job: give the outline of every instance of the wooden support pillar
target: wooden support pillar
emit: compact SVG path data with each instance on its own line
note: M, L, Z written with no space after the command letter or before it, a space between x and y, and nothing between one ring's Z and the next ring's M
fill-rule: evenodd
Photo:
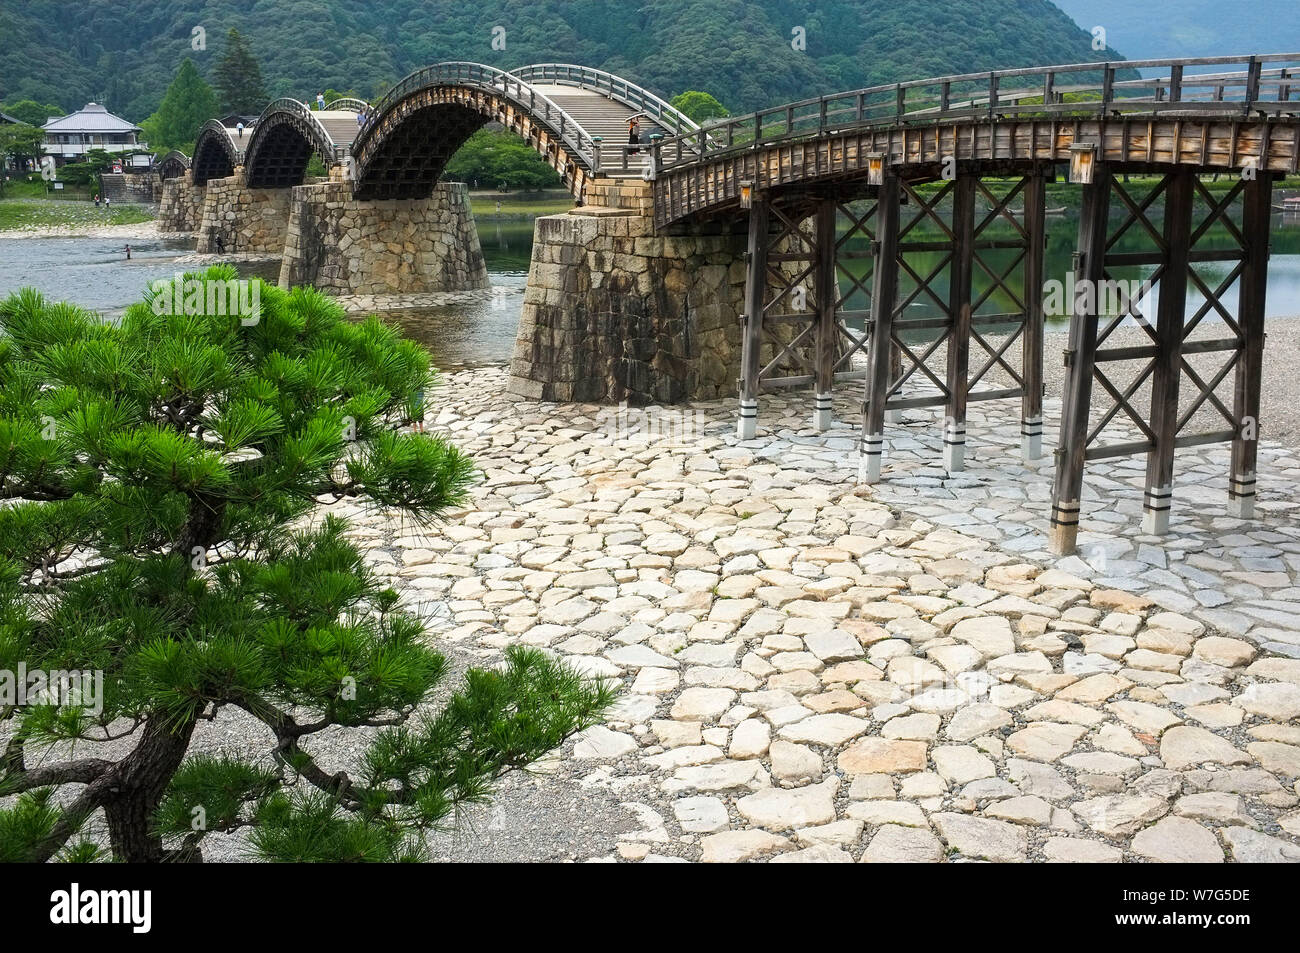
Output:
M1243 217L1243 267L1239 285L1238 321L1243 338L1234 377L1234 423L1237 432L1232 445L1228 514L1243 519L1252 519L1254 512L1263 348L1265 341L1265 308L1272 187L1272 182L1267 172L1260 172L1244 188Z
M869 348L868 393L864 411L859 478L863 483L876 483L881 475L885 405L891 381L891 355L898 275L900 180L897 174L886 171L878 191L876 249L872 280L873 284L871 306L872 327Z
M1148 453L1142 529L1147 534L1162 535L1168 531L1172 494L1173 461L1179 414L1179 385L1182 372L1181 352L1188 280L1191 223L1195 191L1193 172L1189 169L1181 169L1167 175L1163 228L1165 248L1156 319L1156 354L1152 380L1150 424L1154 441Z
M894 342L890 347L889 368L890 382L898 380L903 376L903 350ZM902 410L894 409L886 409L884 417L884 423L900 423L904 419Z
M769 208L766 198L755 195L750 209L746 261L745 312L743 316L742 367L739 388L740 403L737 433L741 440L752 439L756 436L763 313L767 279Z
M823 199L818 204L815 216L816 268L814 275L814 291L817 308L816 352L816 376L812 427L820 432L829 429L832 423L832 391L838 343L838 330L836 320L836 307L838 296L836 277L836 223L837 205L833 199Z
M1043 286L1045 253L1047 236L1045 218L1046 173L1038 168L1027 177L1023 191L1025 212L1024 221L1027 245L1023 268L1024 331L1022 337L1022 374L1024 385L1022 400L1021 452L1025 463L1039 459L1042 454L1044 372L1044 338Z
M1095 292L1103 278L1112 174L1107 166L1098 163L1092 183L1083 186L1075 275L1076 294L1071 303L1069 346L1065 356L1066 377L1059 439L1056 454L1050 540L1051 551L1059 555L1070 555L1076 550L1082 483L1089 423L1091 393L1098 328L1097 297Z
M946 383L948 394L943 425L943 450L945 468L950 474L964 470L964 459L969 381L969 363L971 332L971 298L974 256L975 201L978 177L963 173L955 179L953 192L952 227L953 239L949 270L949 313L952 324L947 340Z

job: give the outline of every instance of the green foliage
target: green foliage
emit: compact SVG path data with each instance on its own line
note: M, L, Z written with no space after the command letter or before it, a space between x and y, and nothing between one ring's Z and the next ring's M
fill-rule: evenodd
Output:
M370 572L345 520L318 512L321 502L356 501L430 526L464 499L476 475L472 462L443 437L397 432L417 394L433 385L428 353L378 319L349 322L335 302L311 289L283 290L258 282L245 310L215 306L215 292L237 290L234 268L222 266L188 277L196 285L154 287L115 322L24 289L0 305L0 669L102 671L99 705L35 704L0 710L12 740L0 769L0 797L19 795L0 815L0 859L103 859L76 839L97 808L108 814L112 860L193 859L211 832L251 828L250 844L266 858L281 860L397 860L423 857L423 831L450 818L458 805L486 798L495 777L534 760L601 716L613 692L534 650L511 650L500 669L468 672L458 692L437 692L448 667L397 595ZM195 727L229 708L266 725L267 750L185 758ZM355 728L380 729L354 771L316 762L312 735ZM121 782L123 744L149 765L148 784ZM48 745L76 741L71 761L50 757ZM68 798L51 799L46 789L78 785ZM101 757L98 744L111 734L119 747Z
M0 104L0 111L26 124L38 127L43 126L49 119L64 115L64 111L55 105L38 103L30 99L26 99L7 104Z
M444 174L446 179L471 183L477 182L479 188L496 188L501 186L532 191L559 186L562 182L559 176L533 148L520 137L511 132L482 129L473 134L447 164Z
M84 4L58 0L0 0L0 70L6 99L30 98L75 109L92 99L131 119L149 114L161 98L168 77L184 56L222 56L221 37L211 36L205 55L190 49L191 27L216 20L238 29L264 68L267 97L255 103L254 112L276 95L308 100L324 89L356 89L369 95L419 67L446 60L473 60L508 69L533 63L572 62L611 70L656 91L713 90L737 113L843 89L958 72L1120 58L1116 51L1093 52L1090 35L1047 0L986 0L956 4L943 0L826 0L647 0L643 3L611 3L606 0L495 0L466 4L390 0L221 4L218 18L208 0L179 0L130 6L128 15L111 3ZM507 50L491 49L492 26L508 25ZM791 49L792 26L806 27L807 51Z
M268 101L260 67L238 30L232 28L227 36L225 49L213 73L214 84L219 94L220 109L224 113L248 114L252 115L260 113Z
M180 148L192 150L191 145L197 137L200 126L217 114L217 101L211 88L203 79L192 61L187 57L181 64L157 111L141 123L146 140L154 151L159 152Z
M678 95L671 100L671 104L698 124L702 124L712 120L724 118L730 115L729 111L713 96L709 93L696 90L689 90Z
M58 178L75 186L98 185L98 176L111 168L114 162L120 161L119 156L102 149L91 149L86 152L83 161L74 163L67 163L58 168Z
M0 125L0 171L4 168L6 158L16 169L30 162L33 168L43 153L44 132L33 125L4 123ZM0 173L0 197L6 193L5 177Z

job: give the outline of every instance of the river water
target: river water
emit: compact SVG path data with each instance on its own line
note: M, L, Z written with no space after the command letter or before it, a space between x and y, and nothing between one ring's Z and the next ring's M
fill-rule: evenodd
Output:
M112 315L140 299L145 286L156 279L170 277L186 266L177 263L177 258L192 253L194 241L165 238L131 240L132 259L126 262L122 239L82 238L6 238L0 235L0 297L28 285L55 299L62 299ZM479 222L480 238L491 275L493 292L453 306L389 313L410 336L430 348L439 367L453 368L509 360L519 321L534 229L530 221L499 222ZM1300 221L1274 219L1267 299L1267 316L1277 319L1300 317ZM1077 223L1076 213L1050 217L1046 274L1063 280L1069 269ZM273 282L278 278L278 263L240 263L237 268L245 277L258 276ZM1189 292L1189 312L1203 300ZM1063 328L1065 319L1049 317L1049 324ZM866 302L849 300L849 308L863 308ZM941 299L947 296L940 282L934 287ZM924 295L915 307L927 310Z

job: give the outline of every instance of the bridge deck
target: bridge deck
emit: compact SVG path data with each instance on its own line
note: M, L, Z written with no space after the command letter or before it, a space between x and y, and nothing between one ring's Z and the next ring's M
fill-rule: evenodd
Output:
M578 88L568 85L536 83L534 88L552 100L581 125L588 134L602 139L602 174L612 177L640 176L648 160L648 149L628 156L627 169L623 169L623 149L628 143L628 120L638 112L631 107L594 90ZM646 117L641 120L641 142L646 143L650 133L655 127L652 120Z
M314 111L313 115L329 135L335 146L345 148L351 145L360 130L356 120L356 112L349 110L326 110L324 111Z

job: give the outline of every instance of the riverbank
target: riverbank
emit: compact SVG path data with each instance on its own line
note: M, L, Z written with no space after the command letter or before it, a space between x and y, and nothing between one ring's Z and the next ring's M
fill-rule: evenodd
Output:
M7 238L90 237L153 237L156 233L155 210L150 206L120 204L106 208L87 202L19 198L0 200L0 235Z

